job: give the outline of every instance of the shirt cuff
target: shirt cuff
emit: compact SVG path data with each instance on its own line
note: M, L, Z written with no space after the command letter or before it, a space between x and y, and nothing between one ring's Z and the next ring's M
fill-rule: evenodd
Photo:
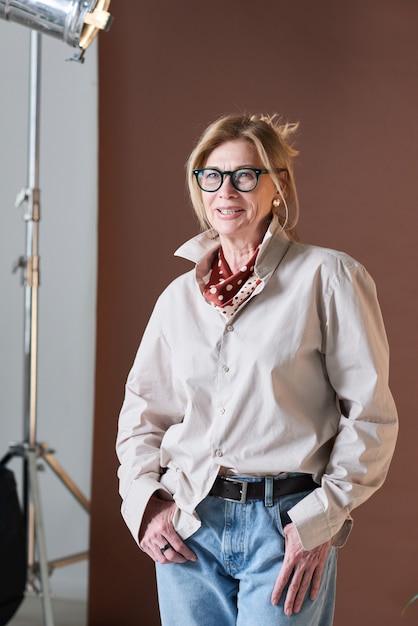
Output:
M310 550L330 540L335 547L342 547L346 542L353 526L353 519L348 515L342 522L331 524L321 503L316 494L317 490L315 490L304 498L288 511L289 516L295 526L302 544L305 550Z
M139 547L139 532L144 512L149 500L153 494L157 491L163 492L161 497L172 500L172 496L169 491L162 486L160 482L152 478L147 477L143 477L132 482L128 492L122 503L121 512L125 522L129 529L134 539Z
M184 541L199 529L201 525L201 521L196 512L194 512L191 514L178 508L177 508L172 521L174 529L181 538Z

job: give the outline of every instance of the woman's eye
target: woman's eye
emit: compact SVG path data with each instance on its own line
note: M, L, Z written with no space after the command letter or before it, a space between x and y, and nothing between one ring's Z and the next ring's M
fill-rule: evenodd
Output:
M239 180L243 181L248 180L253 180L255 176L254 172L250 170L239 170L236 174L236 178Z
M205 178L210 181L213 182L217 182L215 181L219 180L220 176L219 172L213 171L209 172L206 172Z

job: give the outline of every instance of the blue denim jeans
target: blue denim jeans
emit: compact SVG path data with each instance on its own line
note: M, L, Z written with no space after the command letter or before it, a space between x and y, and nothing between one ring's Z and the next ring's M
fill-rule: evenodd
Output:
M333 621L336 577L336 550L331 548L323 575L320 593L314 602L306 597L301 612L287 617L283 611L284 596L277 607L271 604L271 594L283 561L285 544L283 526L290 521L286 512L307 493L279 497L270 508L258 500L241 504L209 496L198 506L197 511L202 522L202 527L185 542L198 556L197 562L188 561L183 564L156 564L158 593L162 626L331 626Z

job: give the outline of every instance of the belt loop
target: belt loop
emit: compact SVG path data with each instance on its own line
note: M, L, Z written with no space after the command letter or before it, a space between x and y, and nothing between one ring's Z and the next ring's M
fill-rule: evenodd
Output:
M265 507L269 507L273 506L274 502L273 501L273 477L271 476L266 476L264 480L265 486L265 492L264 503Z

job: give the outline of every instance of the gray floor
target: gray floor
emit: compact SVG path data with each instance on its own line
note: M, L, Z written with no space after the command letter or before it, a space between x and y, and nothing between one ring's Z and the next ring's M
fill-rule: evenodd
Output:
M87 607L85 602L73 600L67 600L52 598L52 607L54 619L54 626L86 626L87 622ZM20 606L18 611L7 626L44 626L43 614L42 599L35 595L28 595Z

